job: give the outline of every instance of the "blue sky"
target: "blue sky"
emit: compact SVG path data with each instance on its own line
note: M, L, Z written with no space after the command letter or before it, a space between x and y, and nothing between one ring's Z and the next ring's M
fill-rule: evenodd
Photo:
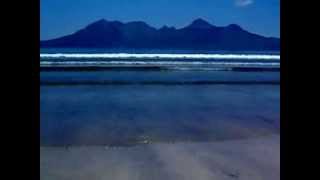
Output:
M280 37L280 0L41 0L40 19L40 39L42 40L54 38L72 33L90 23L103 18L107 20L117 20L125 22L132 21L144 21L150 25L158 28L164 25L173 26L180 28L189 24L196 18L202 18L215 25L219 26L223 26L234 23L239 25L248 31L267 36Z

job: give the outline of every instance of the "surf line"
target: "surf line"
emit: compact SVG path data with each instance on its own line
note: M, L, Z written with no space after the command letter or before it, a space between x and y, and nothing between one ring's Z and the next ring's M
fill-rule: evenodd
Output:
M54 53L56 54L41 53L39 58L94 58L115 59L147 59L145 58L152 59L244 59L251 60L249 59L274 60L280 60L280 55L276 55L256 54L140 54L118 53L107 53L91 54L79 53L81 54L67 53Z

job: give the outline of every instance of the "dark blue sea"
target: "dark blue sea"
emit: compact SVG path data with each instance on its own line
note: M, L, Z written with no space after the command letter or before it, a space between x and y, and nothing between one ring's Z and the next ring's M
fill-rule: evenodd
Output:
M130 146L148 143L200 142L219 141L230 139L240 139L271 134L280 133L280 54L276 52L221 52L140 50L72 49L40 49L40 94L41 146L74 146L95 145Z

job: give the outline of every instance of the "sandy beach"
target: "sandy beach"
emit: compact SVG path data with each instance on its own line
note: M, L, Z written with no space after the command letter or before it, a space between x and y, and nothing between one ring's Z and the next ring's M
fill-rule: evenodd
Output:
M205 70L198 71L181 69L169 71L147 71L143 70L117 71L92 71L88 72L78 71L41 71L40 102L40 116L41 122L40 135L40 172L42 180L200 180L275 180L280 179L280 81L279 72L249 72ZM229 82L225 84L214 84L219 81ZM199 82L212 82L207 84L199 84ZM271 84L265 82L276 82Z
M124 180L160 180L165 179L180 180L207 180L211 179L220 180L229 179L258 180L275 180L280 179L280 138L279 133L262 137L257 137L245 139L210 142L194 142L162 143L148 144L131 147L86 146L56 147L40 147L41 155L40 165L41 167L41 179L51 180L56 179L99 180L103 179Z

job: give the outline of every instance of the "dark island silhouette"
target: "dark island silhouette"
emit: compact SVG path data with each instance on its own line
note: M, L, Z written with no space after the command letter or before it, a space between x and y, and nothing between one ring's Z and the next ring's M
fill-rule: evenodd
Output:
M160 49L213 50L230 50L253 51L276 51L280 50L280 38L266 37L257 34L251 33L241 28L239 25L233 24L223 27L214 26L200 18L195 20L188 26L178 29L171 27L164 26L158 29L150 26L144 22L139 21L124 23L117 21L108 21L104 19L99 20L72 34L55 39L40 41L40 47L69 48L109 48Z

